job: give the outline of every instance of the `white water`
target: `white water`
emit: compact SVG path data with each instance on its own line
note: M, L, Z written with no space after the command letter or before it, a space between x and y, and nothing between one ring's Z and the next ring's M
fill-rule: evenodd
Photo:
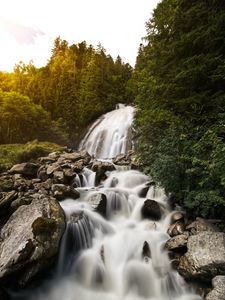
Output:
M80 187L81 196L78 201L68 199L60 203L68 221L66 231L62 240L57 273L58 271L59 278L48 292L36 295L31 299L40 300L140 300L146 299L153 300L198 300L202 298L193 293L178 273L172 269L167 253L164 248L165 243L169 237L167 231L173 213L168 206L167 198L162 188L151 186L145 199L139 197L140 192L150 179L145 175L137 171L132 170L111 172L102 187L93 187L94 175L85 169L86 187ZM162 217L158 222L142 218L141 209L146 199L152 199L158 202L161 207ZM87 200L93 193L103 193L107 196L106 218L93 211ZM118 122L120 118L123 123L117 124L119 128L123 128L124 120L131 118L131 108L114 111L112 114L105 115L105 119L113 117ZM83 144L91 147L93 136L89 135ZM112 153L110 149L101 151L104 158L106 153ZM101 130L104 130L102 122L100 124ZM109 120L105 120L105 124L109 124ZM107 126L107 131L111 129ZM123 118L121 116L123 110Z
M89 154L97 158L112 158L116 156L121 153L125 153L130 150L132 145L131 140L131 129L134 113L134 108L130 106L125 106L120 104L117 109L106 114L97 120L96 120L87 133L80 145L80 150L84 149L88 151Z

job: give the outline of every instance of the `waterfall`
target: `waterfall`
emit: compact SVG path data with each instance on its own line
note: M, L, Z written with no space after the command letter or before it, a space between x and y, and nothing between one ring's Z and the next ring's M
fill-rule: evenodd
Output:
M57 271L58 277L56 284L40 295L34 295L30 300L141 300L145 299L152 300L198 300L202 298L195 294L176 271L172 269L168 254L164 246L169 237L167 232L170 221L171 213L167 197L163 189L157 186L150 186L145 197L141 196L141 191L150 181L149 177L136 170L118 170L112 171L102 185L94 188L94 174L89 170L85 168L82 180L78 179L82 191L80 199L76 200L67 199L61 202L67 221L67 227L62 240ZM94 123L81 143L80 149L86 149L92 155L98 158L111 158L118 154L125 153L131 148L130 133L134 111L132 107L119 106L119 108L105 115ZM156 219L146 218L142 212L143 206L146 199L152 199L158 206L161 212L160 217ZM104 217L95 211L88 201L92 195L102 194L106 199L106 213Z
M132 145L131 136L131 129L133 118L134 112L134 108L130 106L125 106L121 104L117 109L106 114L99 118L91 127L84 138L80 145L80 150L84 149L88 151L89 154L97 158L113 158L119 154L124 153L131 149Z

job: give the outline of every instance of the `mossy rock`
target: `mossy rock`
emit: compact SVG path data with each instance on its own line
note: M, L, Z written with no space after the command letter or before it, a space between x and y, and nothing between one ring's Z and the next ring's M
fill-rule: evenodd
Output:
M34 236L42 235L51 234L56 230L56 220L51 218L49 218L39 217L34 221L32 225L32 229Z

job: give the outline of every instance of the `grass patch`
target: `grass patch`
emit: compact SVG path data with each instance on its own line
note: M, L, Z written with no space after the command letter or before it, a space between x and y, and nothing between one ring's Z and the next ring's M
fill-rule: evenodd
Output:
M36 140L23 144L4 144L0 145L0 172L2 172L10 168L15 164L25 162L35 162L38 157L45 156L52 152L57 151L61 151L65 148L61 146L53 143L47 142L39 142Z

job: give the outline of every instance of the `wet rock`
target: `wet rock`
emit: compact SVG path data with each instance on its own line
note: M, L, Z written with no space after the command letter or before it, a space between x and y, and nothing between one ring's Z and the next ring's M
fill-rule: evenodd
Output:
M68 198L76 199L79 198L80 195L78 191L72 187L71 186L67 186L63 184L53 184L51 188L52 191L54 196L57 200L62 200Z
M107 171L111 171L115 170L115 166L112 163L108 162L98 161L94 161L92 165L92 171L96 172L96 175L95 184L98 185L104 180L107 178L106 173Z
M195 278L199 279L203 281L209 281L217 275L225 275L225 233L219 232L209 232L205 231L189 237L187 245L188 250L186 254L180 258L179 270L182 275L186 278L190 279Z
M148 257L146 258L151 258L151 250L147 241L145 241L143 245L142 252L142 257L144 258Z
M117 155L113 160L113 163L117 165L130 165L131 161L130 157L125 154L119 154L121 155Z
M76 173L71 169L67 168L69 169L65 169L64 172L65 180L69 183L76 177Z
M141 210L142 216L143 218L147 218L152 220L157 221L161 218L161 211L159 203L154 200L149 199L145 201L143 206Z
M138 193L138 196L142 198L145 198L147 195L148 189L149 191L149 186L145 186L142 188L141 189Z
M9 171L10 174L19 174L30 177L37 177L37 172L40 166L40 165L27 162L29 163L24 163L18 164L13 166Z
M182 248L186 248L187 247L187 243L189 235L188 232L184 232L186 233L175 236L171 238L166 242L165 247L168 250L177 250Z
M187 226L186 225L186 229L190 231L193 235L194 234L205 231L214 232L218 232L219 230L216 226L204 219L199 217L197 217L196 220Z
M84 169L85 165L83 160L80 160L72 164L72 169L75 173L79 173Z
M9 191L13 189L14 183L12 177L13 176L6 175L4 175L0 177L0 192L5 192Z
M101 193L93 193L95 194L91 194L88 198L87 201L95 211L99 212L102 216L106 216L106 212L107 198L105 194Z
M172 237L182 234L183 234L185 230L185 226L183 222L179 221L177 221L177 222L169 226L168 230L168 234Z
M174 223L178 221L184 221L184 213L180 212L176 211L178 212L173 213L172 217L171 218L171 222Z
M206 300L224 300L225 298L225 276L217 276L213 278L212 281L213 290L206 296Z
M20 206L12 215L1 231L0 258L0 279L3 279L8 282L15 281L19 285L24 285L29 281L39 272L49 267L49 261L58 253L59 243L65 228L64 214L58 202L53 198L46 198L41 200L37 199L33 200L31 204L24 206ZM14 274L19 274L19 276L14 276Z

